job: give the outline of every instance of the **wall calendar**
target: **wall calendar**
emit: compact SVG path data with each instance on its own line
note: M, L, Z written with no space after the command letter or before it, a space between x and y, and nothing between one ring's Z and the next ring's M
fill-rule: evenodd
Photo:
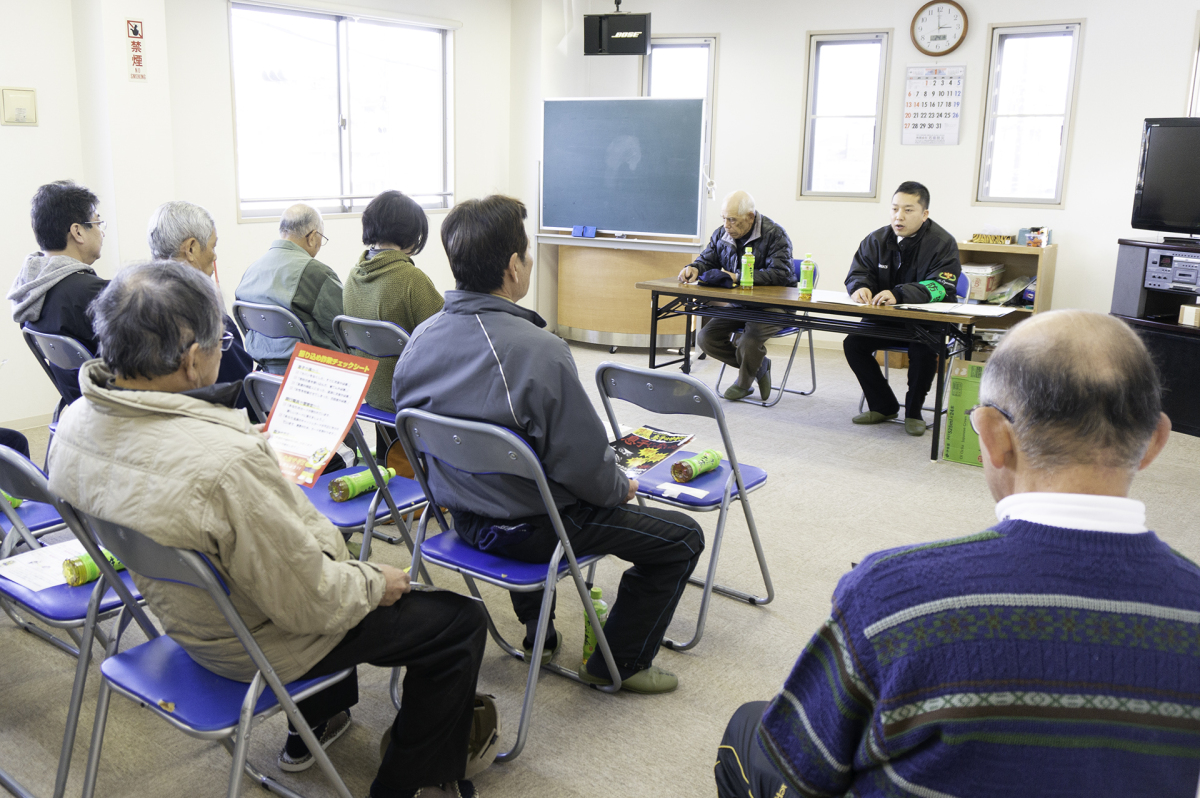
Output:
M965 66L934 66L930 67L908 67L903 115L902 145L958 145L964 81Z

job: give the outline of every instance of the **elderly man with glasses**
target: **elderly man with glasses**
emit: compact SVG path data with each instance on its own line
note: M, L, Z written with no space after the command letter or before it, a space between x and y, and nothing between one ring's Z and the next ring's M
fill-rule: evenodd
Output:
M337 350L332 324L334 318L343 313L343 284L334 271L315 257L327 241L322 216L316 208L299 202L284 211L279 224L279 239L273 242L265 254L249 266L235 292L237 300L254 303L279 305L295 313L305 325L315 345ZM270 372L283 373L295 344L294 340L268 338L249 330L246 339L246 350Z
M1109 316L1079 310L1042 313L1012 329L988 362L970 423L980 436L984 476L996 503L997 524L978 534L871 554L842 578L834 593L832 614L799 657L781 692L771 703L746 704L734 714L718 754L716 776L719 795L808 795L1002 796L1031 795L1194 796L1200 768L1200 569L1146 528L1146 507L1128 496L1134 476L1152 462L1168 441L1171 423L1161 411L1159 375L1143 343L1125 324Z
M449 591L411 593L408 574L399 568L351 559L341 534L281 472L268 440L232 402L239 386L215 384L224 344L220 297L214 284L192 268L170 261L134 265L120 272L90 307L103 356L80 369L83 398L64 411L49 454L52 491L86 512L135 529L162 544L198 551L208 557L230 590L230 597L283 683L325 675L364 663L405 668L402 702L370 792L378 798L411 796L424 787L447 783L465 797L476 793L465 776L477 678L486 642L486 617L477 602ZM215 606L194 587L133 577L166 632L199 664L227 678L249 682L257 670ZM353 675L298 703L324 748L342 736L350 725L349 708L358 701L357 677ZM300 772L315 762L299 735L292 733L279 756L280 769Z
M159 206L151 216L147 232L148 242L153 256L160 260L171 260L187 264L207 277L215 278L217 233L214 220L205 208L185 201L172 201ZM217 383L241 382L254 367L254 362L245 349L242 339L232 318L223 313L225 333L222 339L222 354ZM243 391L238 397L235 406L245 408L249 406Z
M27 256L7 296L11 302L14 321L38 332L67 336L77 340L94 354L98 345L86 313L87 306L108 283L93 270L92 265L100 258L106 226L97 213L98 197L88 189L69 181L59 181L40 186L31 203L31 223L40 250ZM70 403L80 396L77 371L60 369L50 364L55 384L64 402Z

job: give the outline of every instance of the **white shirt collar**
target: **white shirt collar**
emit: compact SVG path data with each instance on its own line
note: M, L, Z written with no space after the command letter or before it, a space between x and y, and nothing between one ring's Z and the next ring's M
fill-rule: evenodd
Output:
M1142 502L1124 497L1080 494L1030 492L1010 495L996 504L995 510L998 520L1019 520L1062 528L1119 533L1143 533L1148 531L1145 525L1145 507Z

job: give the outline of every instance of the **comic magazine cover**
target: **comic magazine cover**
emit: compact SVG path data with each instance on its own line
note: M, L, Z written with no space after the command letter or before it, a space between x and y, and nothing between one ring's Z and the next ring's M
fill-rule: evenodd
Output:
M641 426L618 440L610 443L617 455L618 463L628 479L634 479L667 457L673 452L691 440L694 436L690 434L675 433L648 426Z

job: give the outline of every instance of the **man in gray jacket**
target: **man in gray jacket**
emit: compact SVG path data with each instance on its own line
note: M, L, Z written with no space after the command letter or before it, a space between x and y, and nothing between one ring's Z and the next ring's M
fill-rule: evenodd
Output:
M652 665L676 606L703 547L702 531L693 518L678 512L622 506L634 498L638 486L619 469L604 428L582 386L567 343L542 328L547 324L537 313L515 304L528 293L533 263L524 226L525 206L515 198L495 196L459 203L441 225L441 237L459 290L446 292L444 309L417 327L398 362L392 383L396 409L415 408L453 417L485 421L511 429L529 443L543 464L555 502L577 555L609 553L634 563L624 574L605 629L625 690L647 693L669 692L677 687L677 677ZM558 542L534 482L505 475L466 476L430 462L431 497L453 513L457 534L478 549L529 562L547 562ZM527 628L526 651L529 656L542 594L512 593L515 612ZM579 675L592 684L611 682L603 657L593 656ZM551 628L546 638L551 657L561 638Z

